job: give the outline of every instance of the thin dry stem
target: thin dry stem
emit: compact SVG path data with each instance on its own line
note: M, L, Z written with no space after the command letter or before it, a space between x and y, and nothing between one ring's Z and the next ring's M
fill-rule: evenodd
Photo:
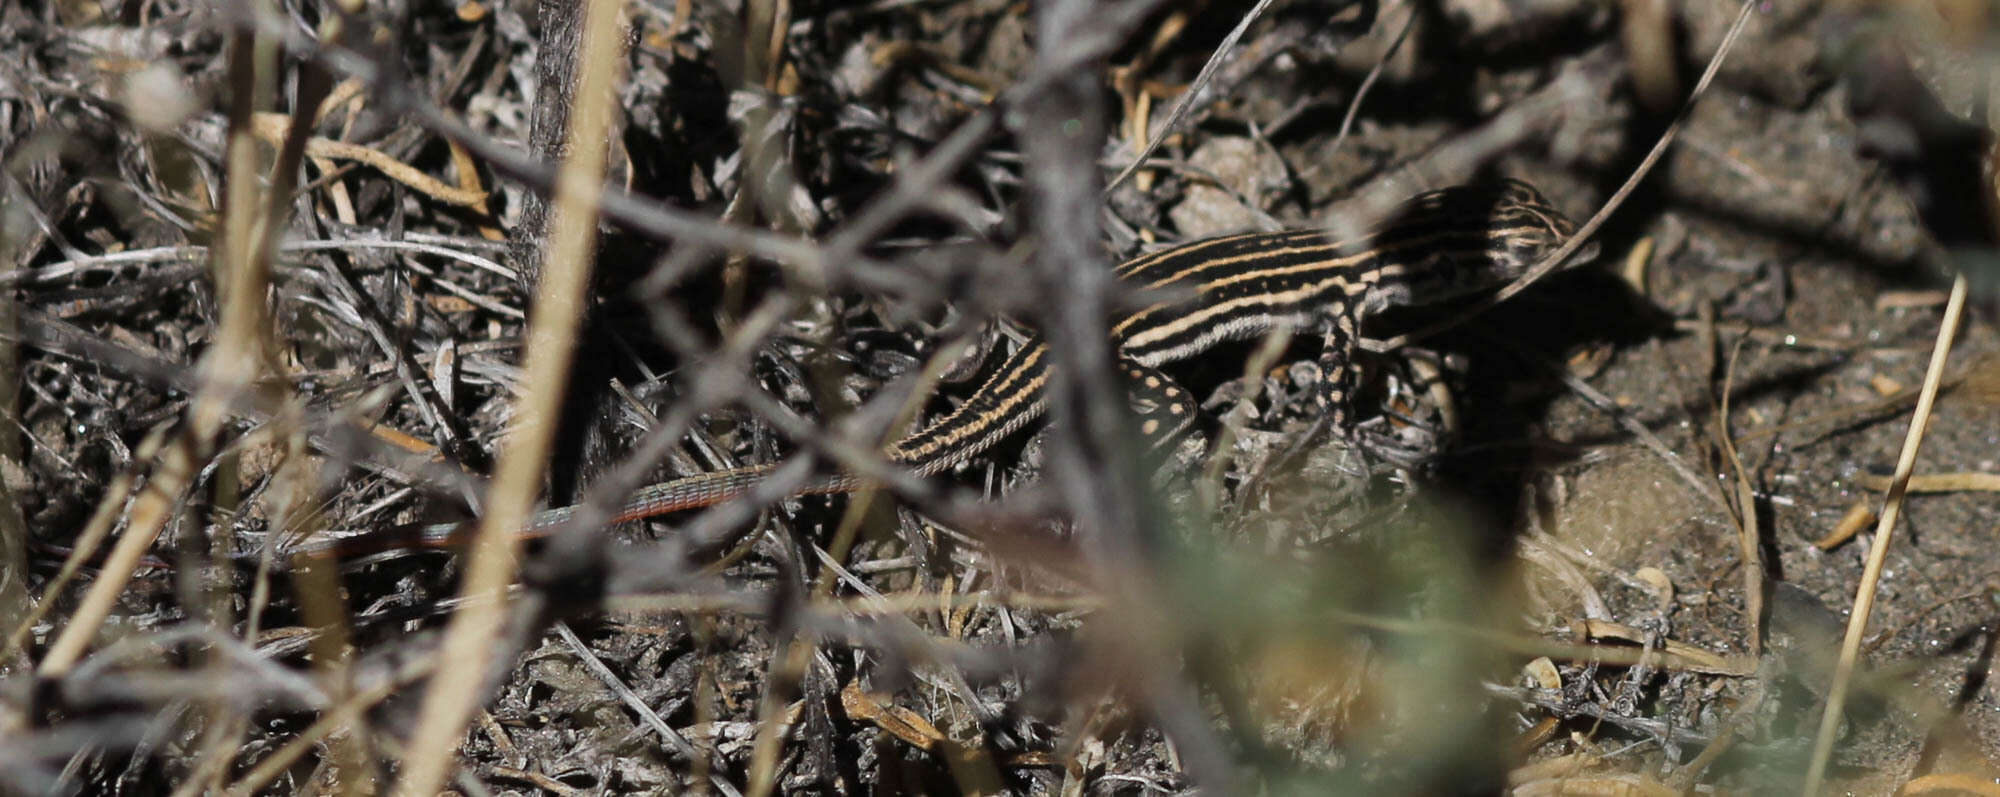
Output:
M1875 597L1918 452L1926 434L1937 393L1943 381L1945 366L1961 321L1969 285L1966 275L1960 274L1955 277L1911 421L1879 519L1850 615L1827 701L1814 741L1812 756L1802 793L1810 797L1820 792L1844 710L1864 636L1874 605Z
M1751 472L1745 468L1730 434L1730 399L1733 391L1738 357L1747 338L1740 338L1732 350L1725 370L1716 422L1716 432L1733 476L1735 498L1733 515L1737 526L1744 581L1746 624L1749 630L1746 646L1752 658L1762 654L1766 571L1761 543L1761 533Z
M223 222L224 242L217 265L224 303L216 344L201 361L202 385L191 404L184 435L166 445L157 466L135 500L126 530L107 558L103 569L37 669L45 677L60 677L76 664L111 611L145 553L169 520L172 508L200 469L234 402L233 397L256 379L266 350L265 298L276 235L261 232L279 225L281 220L266 217L267 208L259 186L255 139L248 122L249 98L265 95L256 89L274 80L275 64L257 38L245 35L238 38L235 77L244 98L232 120L229 148L229 186ZM273 186L281 194L289 190L285 168L297 169L297 159L279 162Z
M607 158L609 129L622 53L618 38L623 16L619 0L592 0L585 9L577 94L572 100L569 152L556 185L554 230L528 331L525 371L527 392L518 405L515 428L497 464L497 475L487 494L488 505L468 562L461 595L465 601L446 629L439 656L454 667L454 678L432 680L404 758L404 773L396 792L407 797L430 797L444 784L470 717L481 700L492 666L490 651L505 615L505 601L495 600L515 579L519 541L515 533L531 512L551 446L590 283L601 180Z

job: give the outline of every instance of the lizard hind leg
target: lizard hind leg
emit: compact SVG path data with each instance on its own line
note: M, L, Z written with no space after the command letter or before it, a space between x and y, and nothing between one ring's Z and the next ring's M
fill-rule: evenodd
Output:
M1117 365L1137 422L1136 427L1147 452L1158 456L1192 430L1198 409L1191 393L1163 371L1123 357Z

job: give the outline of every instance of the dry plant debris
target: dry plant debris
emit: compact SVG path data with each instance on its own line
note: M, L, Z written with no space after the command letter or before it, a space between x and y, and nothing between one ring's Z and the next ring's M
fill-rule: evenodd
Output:
M1962 4L1563 0L782 2L189 4L67 1L0 5L0 769L0 793L1436 793L1996 793L2000 698L1993 683L2000 360L1994 328L1993 120L1982 113L1994 21ZM1414 192L1505 177L1531 181L1587 228L1595 265L1544 279L1493 307L1390 314L1366 328L1366 429L1426 455L1389 461L1318 435L1316 336L1274 336L1214 352L1174 372L1209 415L1178 450L1143 458L1119 432L1132 406L1107 367L1106 315L1158 299L1121 292L1106 268L1126 258L1215 233L1313 227L1352 232ZM1037 330L1054 341L1053 423L929 480L882 467L881 443L945 412ZM633 487L748 463L782 463L758 496L635 523L603 522ZM485 524L478 543L447 550L380 534L465 517ZM535 504L583 507L568 529L532 543L510 533ZM787 497L788 487L842 467L881 482L853 495ZM1866 618L1841 617L1859 589L1874 597ZM371 540L327 558L328 540Z

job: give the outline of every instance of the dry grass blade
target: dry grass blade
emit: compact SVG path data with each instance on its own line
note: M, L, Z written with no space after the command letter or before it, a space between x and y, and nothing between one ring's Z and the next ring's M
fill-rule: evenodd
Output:
M2000 796L2000 784L1996 784L1991 776L1983 774L1961 773L1937 773L1915 778L1902 786L1898 793L1902 795L1923 795L1935 793L1969 794L1990 797Z
M2000 492L2000 474L1981 472L1962 472L1956 473L1917 474L1909 477L1901 486L1906 493L1990 492ZM1895 477L1876 474L1862 474L1856 478L1856 483L1870 490L1887 491L1897 484Z
M319 720L299 734L284 747L270 753L253 768L235 781L225 792L233 797L258 793L314 748L327 742L329 737L351 733L355 724L370 710L397 690L420 678L433 674L435 658L431 658L406 668L401 679L385 681L351 695L322 715Z
M501 456L461 590L464 601L447 628L438 655L458 670L453 678L431 681L417 726L403 755L404 770L396 792L407 797L427 797L441 789L454 760L458 743L487 686L492 647L506 613L506 603L496 599L515 578L519 540L516 533L531 512L547 460L587 299L600 198L622 50L618 43L624 6L616 0L592 0L585 8L578 87L570 112L569 155L560 172L554 199L556 222L528 332L524 368L528 393L520 399L515 428Z
M18 653L36 625L57 605L56 599L95 553L115 524L129 497L135 478L131 473L118 475L100 500L90 519L86 523L70 555L65 558L60 570L45 586L41 595L0 646L0 659ZM156 452L165 441L168 430L162 427L153 430L139 447L139 451Z
M18 622L18 628L0 642L0 662L14 661L20 642L41 614L47 611L45 599L38 603L31 598L29 581L20 575L28 572L28 548L31 536L23 509L24 503L11 479L0 476L0 573L15 574L0 579L0 626ZM12 336L19 324L19 313L15 302L0 298L0 422L17 424L22 386L15 376L21 372L21 353ZM20 472L23 452L22 440L11 434L0 434L0 472ZM18 245L0 236L0 280L20 272ZM130 490L130 479L121 481L121 490ZM26 663L30 660L24 656L17 660Z
M82 657L148 548L168 522L171 508L205 462L236 395L256 382L267 353L276 349L267 340L265 297L279 230L287 216L290 189L301 155L304 124L296 124L274 167L270 187L260 186L256 142L245 103L232 118L223 244L216 253L215 269L224 285L224 307L216 345L201 362L202 386L191 404L183 433L165 444L153 473L135 499L126 529L108 557L101 574L37 668L44 677L61 677ZM257 88L270 86L277 64L261 62L254 54L259 50L252 36L239 36L232 77L243 96L263 96Z
M566 624L556 623L555 631L586 666L596 676L630 708L674 750L691 760L699 754L691 744L670 726L608 668ZM734 790L724 782L717 782L717 787L726 795L734 796Z
M1744 465L1733 440L1730 428L1730 398L1733 394L1738 356L1748 338L1742 338L1732 348L1721 387L1719 405L1715 419L1715 436L1724 452L1734 483L1733 517L1738 527L1739 554L1743 563L1745 618L1749 630L1745 645L1753 657L1762 655L1766 573L1756 497L1751 473Z
M1846 704L1862 642L1874 605L1875 597L1918 452L1927 433L1934 402L1943 379L1945 366L1961 321L1968 290L1968 279L1962 274L1955 277L1922 386L1896 466L1854 600L1826 704L1814 741L1812 755L1802 791L1808 797L1820 793Z

